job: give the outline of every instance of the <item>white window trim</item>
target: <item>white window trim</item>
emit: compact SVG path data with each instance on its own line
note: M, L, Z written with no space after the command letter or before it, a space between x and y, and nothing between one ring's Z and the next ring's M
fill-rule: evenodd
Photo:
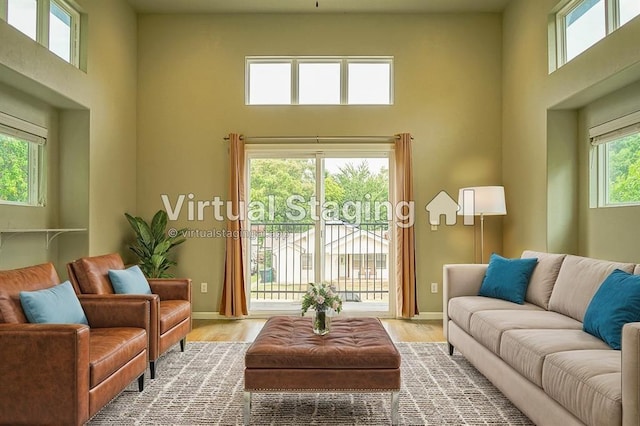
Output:
M36 41L49 50L49 34L50 6L52 1L71 16L70 41L70 59L69 63L79 68L80 50L80 28L81 14L75 6L64 0L37 0L36 31ZM8 23L8 0L0 0L0 18ZM56 57L66 62L64 59L51 52Z
M583 0L568 0L560 3L556 9L551 14L554 19L550 19L550 28L549 32L550 44L550 50L555 50L555 55L550 54L550 62L549 71L550 73L568 63L566 56L566 29L565 22L566 16L574 10ZM619 0L604 0L605 12L605 38L620 27L620 13ZM590 47L576 56L578 56L592 47Z
M394 56L277 56L245 56L245 105L250 106L282 106L299 105L299 91L298 64L303 63L341 63L340 100L340 104L302 104L308 106L320 105L325 106L350 105L351 106L389 106L394 105ZM348 63L388 63L390 67L389 80L389 104L348 104ZM291 102L287 104L251 104L249 91L250 79L249 69L251 63L260 63L264 64L273 63L287 63L291 64Z
M20 139L30 143L29 150L30 164L29 177L29 201L26 203L9 201L0 199L0 204L7 205L13 205L35 207L41 207L46 205L46 172L45 147L48 134L48 130L45 128L10 115L0 112L0 132Z
M324 158L328 156L332 158L347 158L376 157L389 159L389 196L392 203L396 202L393 189L395 185L395 157L394 144L315 144L311 146L284 144L245 144L245 165L246 175L244 192L250 195L250 163L251 159L270 158L316 158L316 176L320 176L324 166ZM396 299L393 295L396 287L395 277L396 275L395 262L389 262L387 257L389 280L389 294L388 311L374 313L381 317L394 317L396 313ZM315 279L318 283L321 279L322 267L317 267L322 264L321 256L324 239L320 231L320 238L316 238L314 250L315 256L313 263ZM324 179L316 179L316 194L324 193ZM396 254L395 238L391 237L389 241L388 254ZM389 235L396 235L396 226L393 220L389 220ZM244 238L243 249L245 253L250 253L250 238ZM251 262L245 262L245 277L251 277ZM251 279L245 279L245 291L249 294L251 290ZM251 304L252 300L248 299L250 315L261 315L263 312L252 312ZM325 222L320 218L316 225L317 229L321 229ZM251 221L247 219L247 230L251 227ZM273 315L273 310L267 312Z
M608 203L608 188L607 184L608 168L608 162L606 144L640 132L640 111L638 111L589 128L588 132L591 144L590 157L590 208L599 208L620 207L640 205L640 200L635 202L613 203Z

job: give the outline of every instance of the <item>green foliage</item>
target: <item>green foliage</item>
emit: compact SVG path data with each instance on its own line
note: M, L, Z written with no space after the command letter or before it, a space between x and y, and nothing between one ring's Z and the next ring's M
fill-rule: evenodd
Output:
M251 218L255 222L284 223L290 222L311 223L313 216L309 202L315 194L315 162L311 159L270 159L252 159L250 165L250 177L251 181L249 199L253 203L268 207L270 195L275 201L274 217ZM381 203L389 200L388 169L383 169L377 173L371 171L367 161L363 160L358 164L348 163L337 172L325 171L324 181L325 199L328 211L332 211L331 205L336 205L340 213L331 217L354 223L385 221L387 217L387 207ZM304 218L296 220L286 213L299 214L287 206L287 199L293 195L300 196L300 200L293 203L304 211ZM359 203L362 207L359 213L352 211L347 219L343 214L343 208L347 202ZM375 202L380 204L380 216L375 218ZM295 232L294 226L289 231ZM251 213L252 204L248 208ZM369 211L365 210L368 203ZM285 230L279 226L280 231Z
M7 201L27 203L29 200L29 143L6 135L0 134L0 199Z
M166 271L172 266L176 265L176 262L168 258L169 251L174 247L184 242L183 233L186 230L172 230L172 235L167 235L166 229L168 218L167 213L163 210L159 210L152 218L151 224L149 224L139 217L134 217L125 212L125 215L136 235L136 240L134 244L129 246L130 250L134 252L139 259L139 266L147 278L169 278L173 276Z
M609 184L608 203L621 203L636 202L640 201L640 134L636 134L621 139L617 141L607 144L608 156L608 180Z

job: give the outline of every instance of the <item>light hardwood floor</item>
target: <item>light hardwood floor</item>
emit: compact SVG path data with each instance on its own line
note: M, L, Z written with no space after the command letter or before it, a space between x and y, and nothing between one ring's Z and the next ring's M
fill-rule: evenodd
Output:
M193 329L186 339L190 341L230 341L249 342L253 341L265 323L266 319L254 319L224 320L193 320ZM442 322L438 320L433 321L421 320L382 319L383 324L393 341L398 342L441 342L445 341L442 331Z

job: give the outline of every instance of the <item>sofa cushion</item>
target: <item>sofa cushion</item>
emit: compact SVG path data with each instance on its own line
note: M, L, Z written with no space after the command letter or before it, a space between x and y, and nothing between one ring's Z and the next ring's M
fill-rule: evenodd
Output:
M549 355L545 358L542 377L543 388L547 394L586 424L593 425L622 425L621 356L620 351L609 350L584 350L561 352Z
M565 254L555 254L530 251L524 251L521 258L538 258L538 263L531 276L525 299L527 301L535 304L548 310L549 300L561 266L566 256Z
M138 265L135 265L127 269L109 270L108 275L114 290L116 294L152 294L149 284L146 278Z
M468 333L470 333L470 322L472 315L476 312L491 310L536 310L540 311L543 309L531 303L518 304L500 299L496 299L479 296L462 296L449 299L448 310L448 315L454 322Z
M588 305L599 287L608 275L616 269L632 273L636 265L628 263L619 263L576 256L567 255L563 262L551 295L549 303L549 310L563 314L582 322Z
M627 323L640 321L640 275L634 275L615 269L605 280L592 299L587 309L584 320L584 330L589 333L603 340L614 349L621 350L621 339L622 327Z
M508 259L494 253L491 255L488 267L478 295L487 297L498 298L520 304L523 304L531 275L537 263L537 259L530 258L524 259Z
M497 310L495 311L484 311L478 312L472 315L470 323L470 334L479 342L498 356L500 353L500 346L502 335L506 330L521 329L567 329L582 330L582 324L575 320L560 314L553 312L546 311L522 310L513 311L509 310Z
M81 324L88 325L87 318L70 282L66 281L63 283L47 289L32 291L24 291L20 292L20 299L25 315L30 323L71 324Z
M634 274L636 275L640 275L640 264L638 265L636 265L634 269Z
M147 347L147 336L144 329L128 327L120 327L118 328L92 328L90 331L90 358L89 362L90 370L90 388L94 387L102 382L112 374L122 367Z
M542 388L542 373L545 357L553 353L572 350L587 349L600 349L605 350L610 348L603 341L581 330L518 329L520 330L508 330L503 333L500 348L500 357L509 365L538 386Z

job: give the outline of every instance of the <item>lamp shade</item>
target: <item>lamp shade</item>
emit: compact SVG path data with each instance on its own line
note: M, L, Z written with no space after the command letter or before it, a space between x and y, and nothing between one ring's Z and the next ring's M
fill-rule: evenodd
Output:
M504 190L504 186L479 186L462 188L459 191L458 203L460 207L457 214L466 216L473 215L477 216L482 215L486 216L495 215L506 215L506 208Z

